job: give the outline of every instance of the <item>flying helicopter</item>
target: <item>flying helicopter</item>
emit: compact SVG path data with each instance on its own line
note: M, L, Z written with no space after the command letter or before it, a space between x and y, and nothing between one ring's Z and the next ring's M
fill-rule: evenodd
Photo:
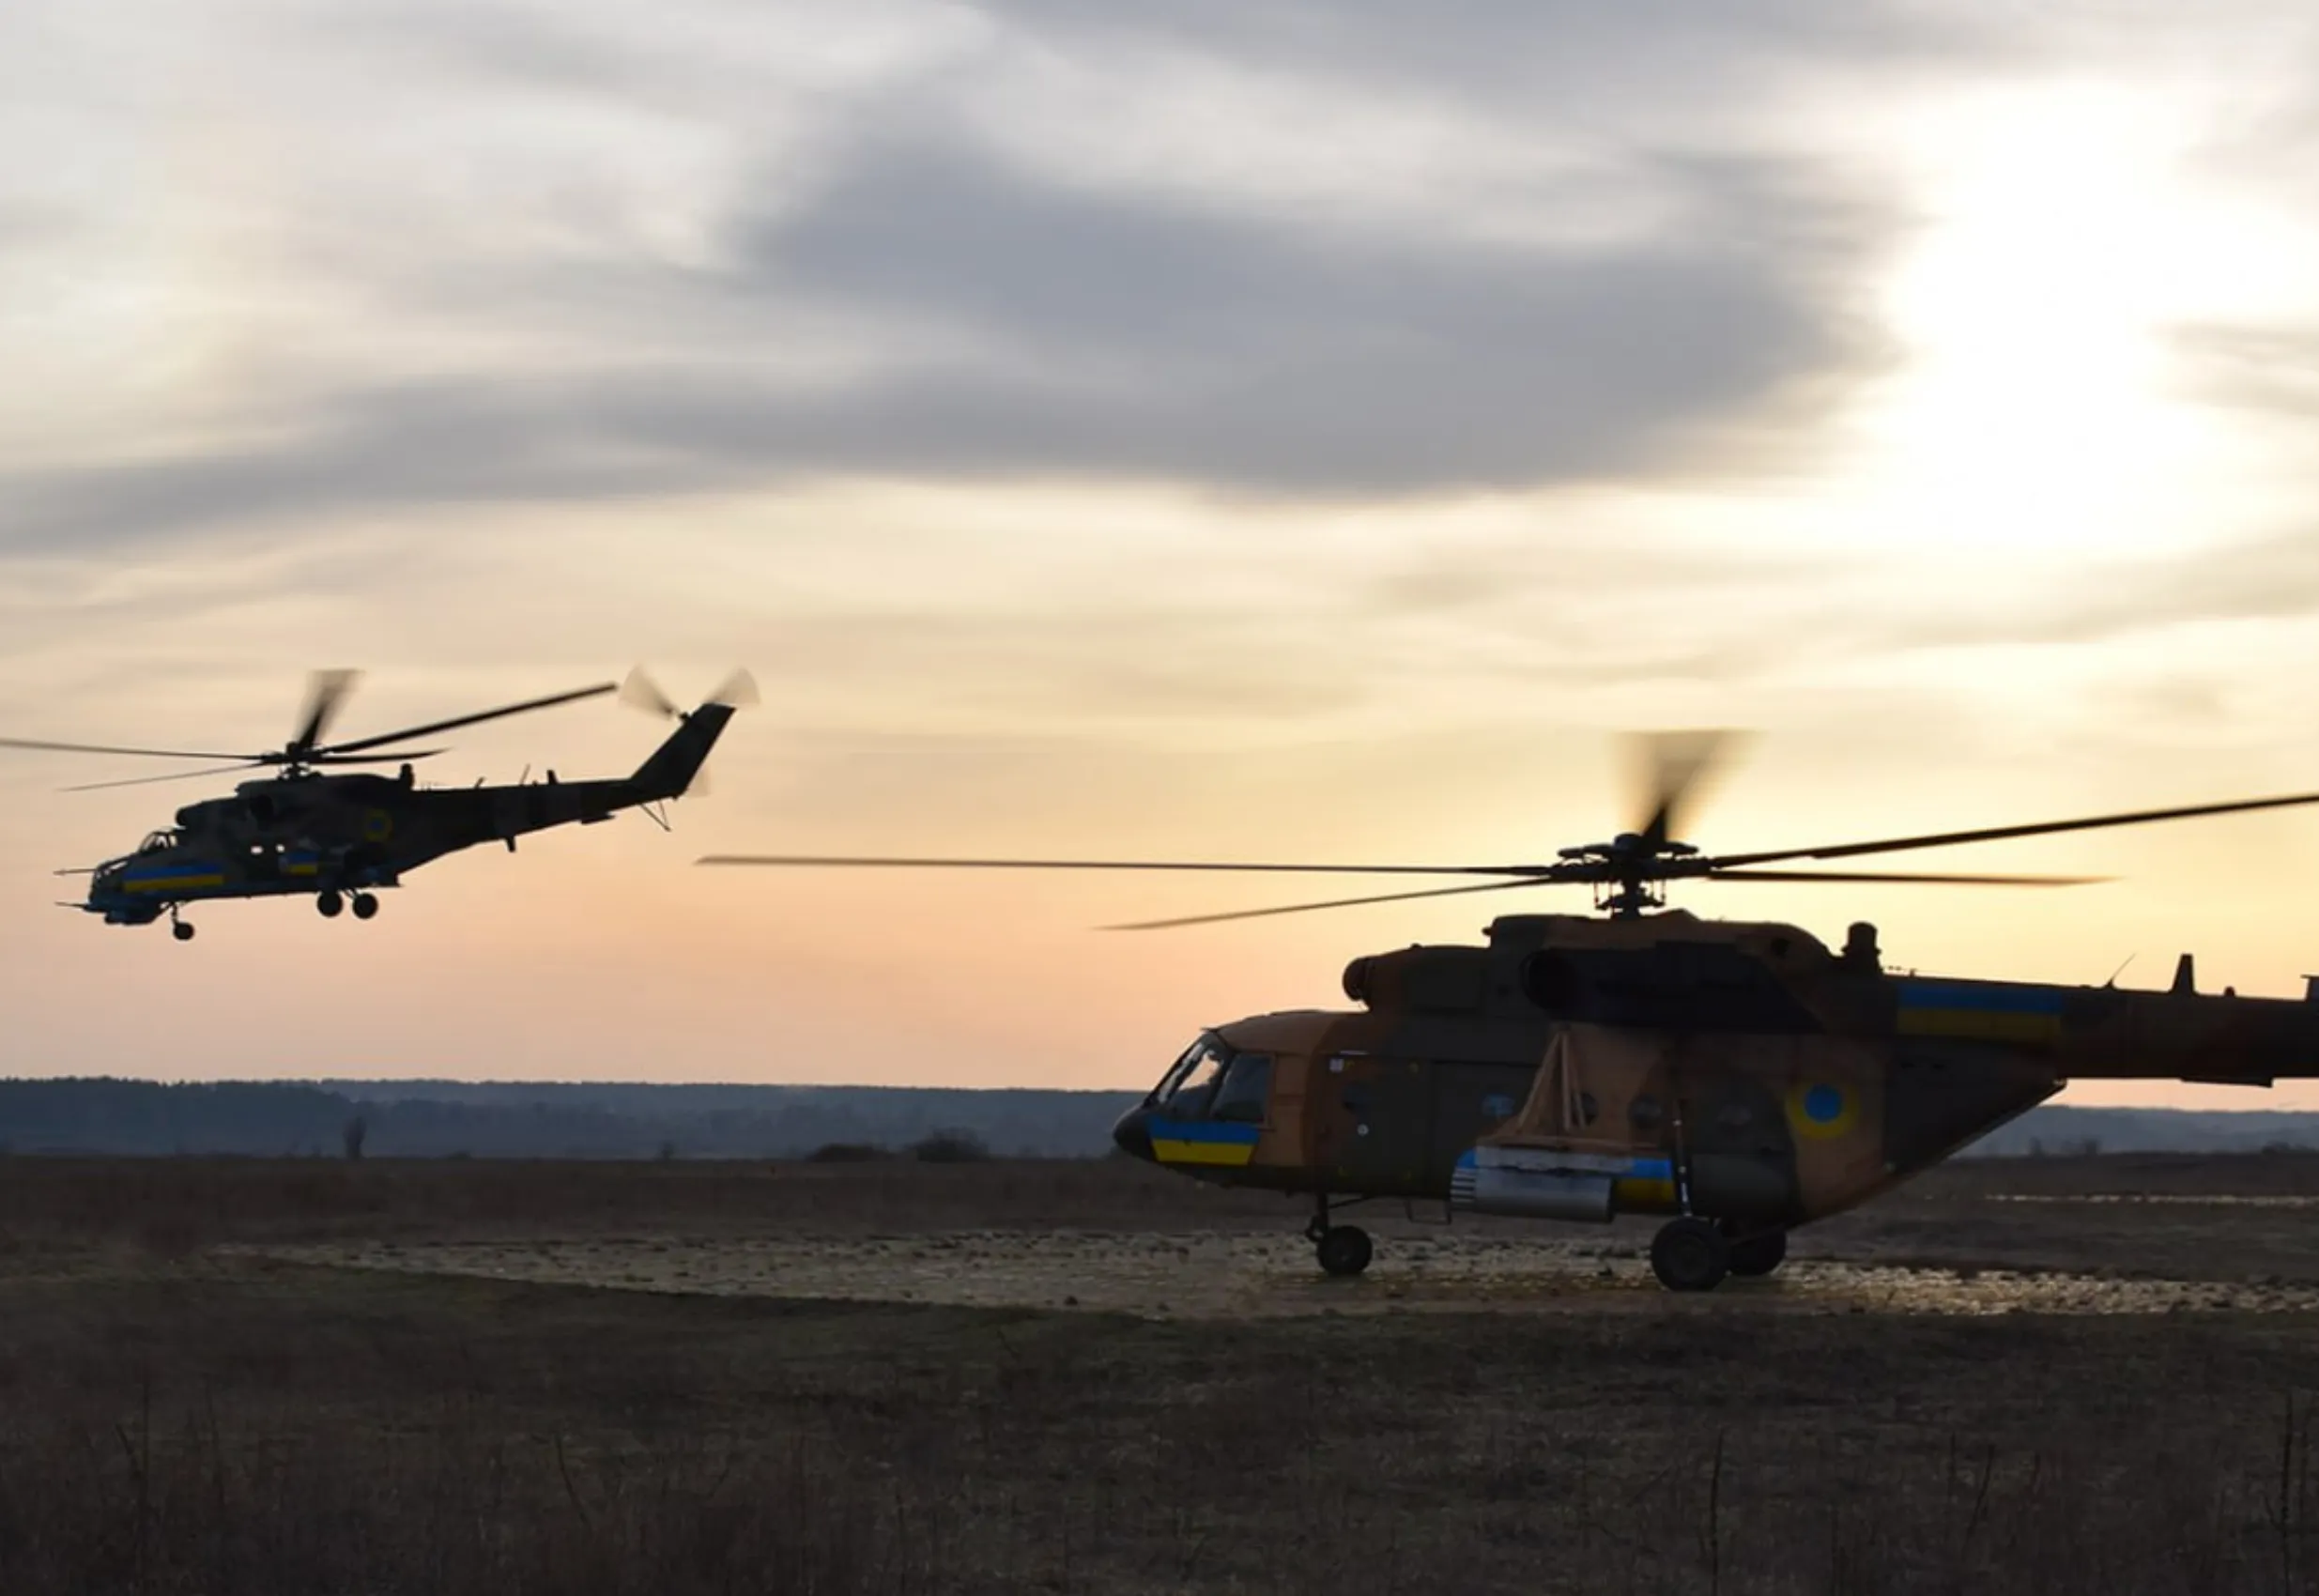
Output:
M1125 1152L1203 1181L1276 1190L1313 1204L1306 1234L1325 1272L1359 1276L1373 1259L1372 1237L1335 1214L1371 1200L1441 1203L1445 1212L1605 1223L1623 1214L1663 1217L1650 1251L1654 1275L1666 1289L1690 1293L1779 1268L1790 1231L1884 1193L2081 1079L2143 1079L2268 1086L2280 1079L2319 1077L2319 976L2299 1002L2198 993L2188 953L2165 991L1903 974L1886 969L1872 924L1853 923L1840 950L1793 924L1705 920L1664 902L1669 882L1904 882L2061 887L2107 878L1794 869L1790 865L2319 803L2318 792L1775 851L1710 854L1676 838L1680 809L1727 742L1720 732L1644 738L1649 783L1641 823L1609 841L1562 849L1552 863L1451 866L710 855L701 864L811 867L1234 871L1483 877L1473 883L1134 923L1106 929L1147 930L1368 904L1554 885L1590 886L1600 914L1512 914L1488 924L1484 945L1416 945L1352 959L1342 977L1353 1011L1289 1010L1207 1027L1113 1130Z
M200 770L85 784L64 790L84 791L266 769L269 775L237 784L232 796L202 800L177 809L174 825L149 833L134 852L69 874L90 877L85 900L63 905L101 916L107 926L146 926L167 915L177 941L192 941L196 929L181 913L187 904L218 899L310 895L324 917L376 915L376 891L398 886L408 873L450 853L496 840L514 852L519 836L556 825L599 823L630 807L658 815L658 806L693 790L701 766L737 707L756 700L754 685L741 671L694 711L683 712L638 669L622 683L605 683L351 740L328 739L361 673L350 670L314 671L292 739L279 749L232 754L4 738L1 748L213 761ZM420 785L413 766L445 749L401 746L414 739L617 692L630 704L676 720L679 725L641 765L628 776L565 782L550 769L544 782L446 788ZM340 766L400 763L396 775L340 771Z

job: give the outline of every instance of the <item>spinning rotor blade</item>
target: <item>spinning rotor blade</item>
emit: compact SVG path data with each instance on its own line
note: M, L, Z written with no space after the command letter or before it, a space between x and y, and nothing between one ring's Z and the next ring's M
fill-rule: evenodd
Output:
M365 751L408 738L428 735L619 691L619 683L605 683L587 687L449 719L404 729L310 751L314 753L337 755Z
M61 788L64 792L82 792L222 775L264 768L283 761L270 757L261 760L140 778L129 778ZM367 755L346 756L329 755L310 757L304 762L313 766L347 765L407 762L439 755L444 749L422 749Z
M1746 734L1725 729L1641 734L1629 740L1630 756L1641 775L1646 805L1636 832L1656 846L1676 838L1684 805L1703 794L1709 779Z
M448 750L440 748L429 748L355 754L324 753L310 757L305 763L315 766L378 764L411 761L437 757Z
M682 709L638 666L633 668L619 689L619 699L623 703L669 719L682 718Z
M1403 893L1389 894L1111 926L1098 928L1107 930L1142 930L1168 928L1355 906L1405 901L1531 886L1584 884L1603 878L1601 870L1583 868L1538 872L1525 879ZM1870 872L1712 871L1695 879L1789 882L1861 882L2046 886L2101 883L2113 878L2010 875L1970 875Z
M1113 861L895 857L739 855L722 854L700 857L696 864L720 866L1031 869L1420 875L1485 875L1552 879L1559 867L1541 866L1456 866L1357 865L1163 861Z
M311 751L321 740L345 706L345 700L361 679L361 671L350 669L327 669L311 672L306 698L299 716L299 729L288 745L289 751Z
M137 778L126 778L64 787L58 790L65 792L82 792L170 782L236 774L263 767L264 761L245 761L239 763Z
M2065 886L2105 883L2116 880L2111 877L1999 874L1954 874L1933 873L1712 869L1700 879L1723 881L1796 882L1961 884L2020 886Z
M0 747L32 750L74 752L145 757L218 760L254 760L263 756L208 751L205 752L85 744L50 741L0 738Z
M1996 840L2147 822L2307 805L2319 803L2319 792L2110 815L2096 817L1810 848L1718 856L1707 862L1716 871L1797 859L1834 859L1882 852Z
M1348 907L1405 901L1536 886L1572 883L1560 878L1544 876L1535 878L1288 905L1261 909L1206 914L1109 926L1098 928L1116 931L1159 929L1273 916Z
M619 693L622 702L668 719L682 719L685 712L639 667L634 668L621 685ZM760 700L756 682L745 668L738 668L703 701L708 704L736 709L757 705Z
M744 668L735 670L709 698L708 702L736 709L755 706L760 702L759 688L752 674Z

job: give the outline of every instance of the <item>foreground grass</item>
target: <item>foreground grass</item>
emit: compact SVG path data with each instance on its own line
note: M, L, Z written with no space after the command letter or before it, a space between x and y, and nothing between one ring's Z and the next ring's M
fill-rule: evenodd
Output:
M2319 1336L2296 1321L1670 1317L1666 1319L1329 1318L1235 1326L658 1297L274 1267L223 1272L197 1267L11 1282L0 1328L0 1589L20 1596L72 1591L819 1592L1220 1589L1285 1591L1788 1590L2297 1591L2319 1587L2319 1501L2305 1459L2319 1388Z
M1605 1316L1335 1316L1230 1324L650 1295L222 1261L215 1242L681 1231L730 1236L971 1226L1161 1228L1286 1223L1278 1200L1201 1190L1137 1167L1064 1165L807 1173L750 1167L0 1160L0 1593L561 1592L1404 1591L2298 1592L2319 1588L2319 1495L2307 1462L2319 1405L2319 1326L2289 1315L1956 1319L1768 1314L1720 1302ZM1872 1221L1951 1248L1996 1243L2134 1265L2158 1241L2220 1274L2271 1267L2303 1244L2302 1210L1991 1208L1978 1193L2006 1180L2050 1189L2307 1189L2319 1159L1945 1173L1833 1244L1873 1242Z

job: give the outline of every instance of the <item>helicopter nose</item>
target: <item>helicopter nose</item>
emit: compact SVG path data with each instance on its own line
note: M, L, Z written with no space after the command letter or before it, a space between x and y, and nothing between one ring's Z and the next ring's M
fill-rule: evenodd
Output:
M1118 1148L1128 1155L1145 1161L1151 1161L1155 1156L1145 1109L1140 1106L1123 1114L1114 1125L1112 1137Z

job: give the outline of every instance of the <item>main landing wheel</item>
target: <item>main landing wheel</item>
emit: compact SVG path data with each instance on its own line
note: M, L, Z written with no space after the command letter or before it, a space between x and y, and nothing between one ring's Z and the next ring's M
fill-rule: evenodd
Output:
M1781 1266L1787 1254L1787 1234L1783 1229L1732 1240L1729 1245L1729 1270L1732 1275L1751 1278L1770 1275Z
M369 892L357 892L350 900L355 918L367 921L378 913L378 900Z
M1677 1292L1709 1291L1719 1285L1732 1267L1732 1246L1721 1230L1709 1220L1688 1216L1671 1220L1659 1231L1651 1246L1652 1270L1664 1286Z
M1373 1255L1373 1244L1367 1233L1357 1226L1340 1225L1328 1227L1316 1241L1316 1251L1320 1266L1329 1275L1343 1277L1358 1276L1369 1266Z
M345 907L345 898L336 888L320 893L316 901L317 911L326 918L334 918L340 915Z

